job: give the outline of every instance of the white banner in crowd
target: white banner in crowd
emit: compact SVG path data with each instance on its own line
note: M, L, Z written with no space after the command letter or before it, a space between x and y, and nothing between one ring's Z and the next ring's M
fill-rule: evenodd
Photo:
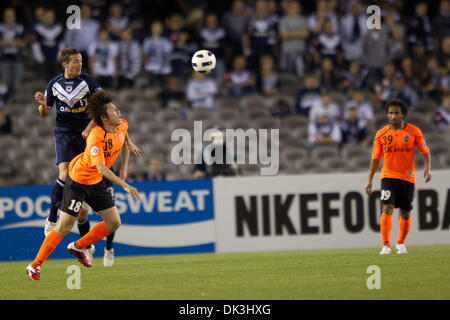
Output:
M213 179L214 201L214 213L216 225L216 252L269 251L273 250L381 247L379 224L381 213L379 173L373 178L373 192L370 197L365 194L364 189L367 179L367 173L346 174L333 174L266 177L218 178ZM406 244L411 245L450 244L450 170L433 171L432 181L425 185L421 170L418 170L413 206L411 227ZM398 236L398 208L394 214L391 241L394 244Z

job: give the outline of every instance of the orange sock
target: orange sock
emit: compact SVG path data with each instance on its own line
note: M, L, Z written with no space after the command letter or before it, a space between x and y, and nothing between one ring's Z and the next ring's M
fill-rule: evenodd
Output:
M43 242L39 251L35 259L31 264L32 267L35 268L42 265L43 263L53 251L59 243L63 238L54 230L52 230L46 237Z
M103 220L102 222L98 223L86 234L80 239L75 242L75 246L80 249L83 249L109 235L109 233L106 228Z
M390 235L392 227L392 215L388 215L384 213L382 213L380 223L380 232L383 246L385 245L390 246Z
M404 242L410 229L411 220L410 216L408 219L404 219L403 217L400 217L399 224L399 232L397 242L399 244L404 244Z

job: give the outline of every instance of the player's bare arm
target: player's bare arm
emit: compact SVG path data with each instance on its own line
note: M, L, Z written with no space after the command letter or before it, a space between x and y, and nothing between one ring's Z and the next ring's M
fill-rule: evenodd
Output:
M374 175L376 172L378 168L380 160L376 159L371 159L369 172L368 181L365 187L365 191L367 195L370 195L372 190L372 182Z
M424 165L424 178L426 183L428 183L431 179L431 156L429 151L428 153L427 153L423 155Z
M87 126L83 131L82 133L82 137L85 139L87 139L88 136L90 131L94 128L96 124L95 123L92 119Z
M97 164L96 167L99 173L112 182L120 186L126 191L132 195L135 199L140 200L140 196L137 189L134 187L129 185L123 180L118 177L108 168L103 164Z
M127 131L125 138L125 142L124 146L127 145L130 152L139 157L141 156L141 152L140 148L135 145L131 140L129 137L128 133Z
M39 105L39 112L42 117L46 117L49 113L50 111L50 107L47 106L47 100L45 96L42 92L38 91L36 91L34 96L35 100Z
M126 181L127 177L128 166L129 154L129 149L127 144L124 144L122 148L122 154L121 152L122 158L121 167L119 171L119 178L125 181Z

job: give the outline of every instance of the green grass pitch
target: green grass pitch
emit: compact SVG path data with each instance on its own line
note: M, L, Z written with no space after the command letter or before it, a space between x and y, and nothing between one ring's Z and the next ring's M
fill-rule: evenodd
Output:
M414 246L408 247L409 254L395 255L395 248L391 255L382 256L378 255L379 248L361 249L289 251L273 252L205 254L126 257L116 257L114 267L103 267L102 257L95 258L93 267L87 268L80 265L75 259L49 260L44 264L41 274L41 281L30 282L25 272L26 261L0 263L0 299L106 299L197 300L248 300L359 299L450 299L450 245ZM80 289L68 289L67 280L72 275L65 272L70 265L81 266ZM372 274L367 273L367 268L373 264L380 268L381 288L368 290L367 281Z

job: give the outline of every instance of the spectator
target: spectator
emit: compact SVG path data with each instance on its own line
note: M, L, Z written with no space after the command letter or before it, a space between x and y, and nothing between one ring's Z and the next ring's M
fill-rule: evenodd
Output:
M440 48L438 52L438 58L441 64L442 63L447 63L447 62L450 58L450 35L443 37L440 44Z
M201 47L214 53L216 59L216 63L215 74L217 78L221 78L225 72L225 60L224 43L226 34L224 29L218 25L218 19L217 15L213 13L206 14L205 27L201 29L200 35L201 41Z
M3 108L0 108L0 136L3 135L11 135L12 133L12 122L10 117L5 111Z
M34 10L34 18L31 25L28 29L28 34L26 37L26 42L27 44L31 44L36 38L35 29L37 25L42 23L44 14L46 10L44 6L40 5L38 5Z
M395 66L392 62L388 62L383 66L382 73L382 79L379 81L374 85L375 97L375 101L378 103L383 103L383 101L387 101L391 90L392 90L393 83L394 77L396 71Z
M361 11L361 6L358 1L351 1L351 11L342 17L340 25L341 35L342 39L343 55L345 61L360 60L362 57L362 45L364 36L367 31L366 19L366 15Z
M188 75L191 70L190 63L191 56L195 50L188 42L189 40L189 34L186 32L182 32L179 36L175 43L175 46L170 56L170 62L172 71L171 75L182 76Z
M321 60L320 68L318 71L318 75L321 87L329 91L336 90L342 81L340 75L338 72L332 59L326 57Z
M163 84L165 76L171 73L170 55L173 49L172 43L168 38L163 36L164 27L162 23L157 20L152 23L150 28L151 32L151 36L144 39L143 46L142 45L144 69L149 75L152 84L156 81L160 84Z
M122 30L128 28L130 22L128 17L123 14L123 8L121 4L116 2L109 5L109 14L106 20L106 29L108 30L111 40L116 41L120 40L120 34Z
M411 110L416 111L418 107L418 97L416 92L410 86L405 84L405 78L401 72L396 72L393 80L392 87L387 92L386 96L383 97L383 104L387 102L387 100L395 98L403 100L409 106Z
M309 32L306 18L300 14L301 9L300 4L296 1L288 1L286 7L285 16L281 19L279 29L281 41L281 58L280 67L282 71L293 73L299 76L303 76L304 72L304 62L303 55L305 54L306 46L306 41L309 35Z
M64 30L61 24L55 24L55 13L53 9L46 9L43 14L42 18L42 22L36 24L34 28L34 34L33 36L34 40L31 46L34 59L37 64L36 71L37 75L46 79L51 79L59 70L59 65L57 61L57 56L59 51L62 50L63 44Z
M237 158L236 153L232 164L227 161L227 153L230 152L226 144L226 136L224 130L218 130L215 135L212 136L212 143L213 149L207 153L204 147L200 155L195 155L202 161L195 161L193 172L193 179L210 178L220 176L241 176L241 169L236 164Z
M450 59L448 59L444 65L444 63L440 65L439 65L438 69L439 71L439 75L438 86L439 90L443 91L446 89L450 88Z
M119 89L133 87L135 79L139 73L141 68L142 60L141 48L139 42L133 39L131 29L124 29L120 34L121 40L119 43L119 76L118 87Z
M334 120L332 118L327 111L322 111L318 114L317 119L310 121L308 128L308 138L309 148L312 149L318 145L339 145L342 141L342 133L338 123Z
M251 70L256 72L260 66L258 64L260 56L265 54L274 55L274 48L277 38L277 27L276 22L269 13L267 1L265 0L256 0L254 16L250 18L245 33L242 34L242 47L245 56L248 56L248 63Z
M321 92L318 83L317 77L312 73L307 73L304 78L303 88L297 92L295 105L296 111L299 114L309 118L310 110L314 104L320 103L321 96Z
M436 131L442 133L450 132L450 92L447 91L443 96L441 100L441 104L436 111L434 119L435 127Z
M328 118L332 121L336 121L340 119L341 115L339 106L331 100L331 96L327 90L322 90L321 97L312 107L309 114L309 119L310 123L316 123L319 117L325 113L326 113Z
M395 12L391 10L386 13L384 20L384 25L382 25L382 28L385 29L389 40L389 59L396 61L400 59L405 53L404 41L405 29L403 25L396 20Z
M348 69L343 72L342 77L342 83L341 88L346 94L350 88L356 88L361 89L367 86L368 70L364 67L362 67L360 61L354 60L350 62Z
M80 51L82 55L83 65L83 70L90 70L92 66L89 66L88 50L91 45L97 41L100 24L97 20L91 17L91 6L88 4L81 5L80 16L81 16L80 23L83 27L79 29L70 29L66 32L65 41L65 47L71 47L76 48Z
M277 99L274 106L273 105L270 111L272 116L275 117L284 118L284 117L292 115L291 107L289 105L288 101L285 99Z
M109 34L106 29L102 29L98 35L98 40L90 46L88 51L89 59L90 72L93 77L97 78L101 87L108 89L113 87L113 78L117 76L118 68L118 48L117 44L109 39Z
M434 49L432 33L432 28L430 19L428 15L428 6L426 2L420 0L415 6L415 14L409 19L408 42L411 46L420 41L426 46L426 51L431 51Z
M0 109L3 109L6 105L8 101L9 97L9 89L7 84L0 78Z
M249 17L245 14L244 1L240 0L234 0L232 3L231 10L225 13L222 20L226 35L227 42L226 49L226 57L227 65L231 62L231 58L236 55L242 54L242 46L241 37L245 30Z
M207 78L204 74L193 71L192 74L192 78L188 82L186 92L186 96L191 108L203 108L212 109L215 107L214 102L214 97L217 93L217 85L215 81L211 78Z
M342 145L360 145L365 146L366 144L367 132L366 127L366 123L363 119L359 119L357 107L354 105L348 107L346 111L345 118L341 125L342 137Z
M183 117L183 118L187 118L188 106L188 102L185 95L184 91L180 90L179 85L179 81L178 77L174 76L169 76L166 83L166 87L162 91L158 93L156 97L161 101L164 108L169 109L174 109L179 111Z
M165 24L166 24L166 28L164 32L163 36L167 38L171 41L174 47L181 33L184 32L183 29L185 25L185 21L181 15L179 14L174 14L167 18Z
M225 75L225 85L229 90L229 94L233 97L240 98L253 92L253 89L255 84L255 80L253 76L250 71L246 69L246 60L244 56L236 56L233 60L233 71Z
M314 57L316 64L320 64L324 58L329 58L335 65L341 62L341 51L342 41L341 37L333 28L333 23L328 19L324 21L322 33L320 32L315 42L316 49L314 52Z
M436 37L438 42L445 36L449 36L450 34L450 1L448 0L441 0L439 6L439 14L433 18L433 22L432 27L433 32L432 33L434 37Z
M328 19L332 22L334 31L339 32L339 27L338 18L336 14L333 10L333 8L328 0L318 0L316 3L316 9L313 13L308 16L308 26L310 31L314 34L319 34L323 29L324 22Z
M10 7L5 9L3 14L4 22L0 24L0 46L1 56L0 60L1 72L1 76L8 86L11 100L15 100L16 88L22 79L23 71L22 51L25 47L24 34L24 25L16 23L16 14L13 8Z
M359 120L364 121L365 124L369 125L373 121L374 115L373 107L369 101L365 100L364 93L362 90L355 88L351 90L351 95L352 99L346 103L345 108L345 113L344 118L346 118L349 113L349 108L355 108L356 115Z
M162 172L161 164L161 160L157 157L153 157L149 160L149 164L148 169L143 175L143 181L165 181L166 179L166 174L163 170Z
M256 86L257 84L258 91L267 96L274 95L278 94L280 89L280 82L278 74L275 70L273 57L269 55L265 55L261 57L260 67L260 71L257 77Z
M363 63L369 70L369 81L375 82L381 78L381 70L383 65L388 61L389 55L389 39L387 34L385 31L381 31L377 29L371 29L365 34L363 42Z

